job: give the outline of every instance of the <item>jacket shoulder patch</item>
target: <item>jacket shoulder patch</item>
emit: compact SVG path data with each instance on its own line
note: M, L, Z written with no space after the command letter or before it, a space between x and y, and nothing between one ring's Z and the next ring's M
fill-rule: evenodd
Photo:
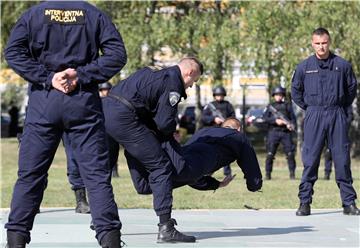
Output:
M178 92L170 92L169 95L169 101L171 106L175 106L179 101L181 96L180 95Z

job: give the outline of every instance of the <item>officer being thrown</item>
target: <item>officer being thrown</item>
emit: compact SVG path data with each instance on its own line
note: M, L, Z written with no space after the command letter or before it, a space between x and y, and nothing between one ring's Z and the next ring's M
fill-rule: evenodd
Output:
M139 70L112 88L110 94L103 101L103 110L105 118L105 124L107 133L115 140L125 148L127 160L137 160L141 165L149 174L149 182L153 195L153 205L156 213L159 217L159 234L161 238L158 242L195 242L195 237L182 234L175 229L171 218L172 200L172 191L173 187L171 178L173 171L173 165L166 154L161 147L161 142L171 138L176 129L176 124L177 106L182 96L186 98L185 89L192 86L200 77L203 72L203 66L196 58L188 57L181 60L177 65L167 68L159 70L157 68L147 67Z
M265 121L269 124L269 129L267 139L267 153L265 169L266 171L266 179L271 181L271 176L273 165L273 161L275 157L276 152L280 143L282 143L287 160L290 174L290 179L295 179L295 167L296 169L295 154L296 146L292 139L292 132L296 130L296 119L291 103L286 102L284 101L286 93L286 90L280 86L276 86L272 91L272 97L274 98L274 102L269 105L266 109L264 116ZM276 115L280 115L284 117L283 119Z
M163 149L171 159L174 166L174 171L172 179L174 188L180 187L186 185L199 190L214 190L227 185L235 177L227 176L221 183L210 175L219 169L225 164L229 164L236 161L244 174L248 190L254 192L260 190L262 186L262 176L256 154L250 143L244 134L240 132L241 122L234 118L228 118L223 122L222 127L213 127L199 130L192 136L186 144L182 147L174 140L167 141L162 144ZM149 182L149 174L136 159L128 160L128 166L134 185L139 194L151 194L152 192Z

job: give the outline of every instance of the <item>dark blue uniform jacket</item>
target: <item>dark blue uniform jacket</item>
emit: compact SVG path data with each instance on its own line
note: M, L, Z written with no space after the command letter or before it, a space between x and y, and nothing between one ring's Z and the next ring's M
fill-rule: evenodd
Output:
M78 83L84 85L101 83L107 81L123 67L126 63L126 53L121 36L109 18L103 13L96 9L90 4L82 1L76 2L72 1L66 2L51 1L49 2L44 2L31 8L23 14L14 27L5 50L5 56L11 68L12 68L27 81L34 84L46 84L46 88L50 88L54 73L68 68L72 68L76 69L79 79ZM102 47L102 57L99 56L99 48Z
M186 98L184 84L179 67L177 66L174 66L158 70L148 67L139 70L126 79L122 81L111 90L111 94L121 96L131 103L136 110L137 117L151 129L157 132L161 136L171 136L176 129L176 125L177 105L182 97ZM175 101L171 100L172 96Z
M338 106L347 107L352 103L356 95L357 82L350 63L338 56L331 53L327 60L320 60L314 55L305 60L298 65L294 73L292 83L292 98L295 103L303 109L305 109L309 106Z

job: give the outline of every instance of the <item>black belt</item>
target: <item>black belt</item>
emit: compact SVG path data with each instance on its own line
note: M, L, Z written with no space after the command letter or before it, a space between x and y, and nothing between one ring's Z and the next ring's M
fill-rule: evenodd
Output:
M108 94L108 97L110 97L122 103L126 106L131 110L134 112L136 112L136 109L135 108L128 100L121 96L110 94Z

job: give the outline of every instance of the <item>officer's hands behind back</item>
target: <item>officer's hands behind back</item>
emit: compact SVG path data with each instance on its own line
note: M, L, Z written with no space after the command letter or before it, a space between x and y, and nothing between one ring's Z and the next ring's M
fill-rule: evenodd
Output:
M55 73L52 79L52 86L56 89L66 94L71 92L76 88L78 79L76 70L71 68L69 68L65 70L60 72Z

